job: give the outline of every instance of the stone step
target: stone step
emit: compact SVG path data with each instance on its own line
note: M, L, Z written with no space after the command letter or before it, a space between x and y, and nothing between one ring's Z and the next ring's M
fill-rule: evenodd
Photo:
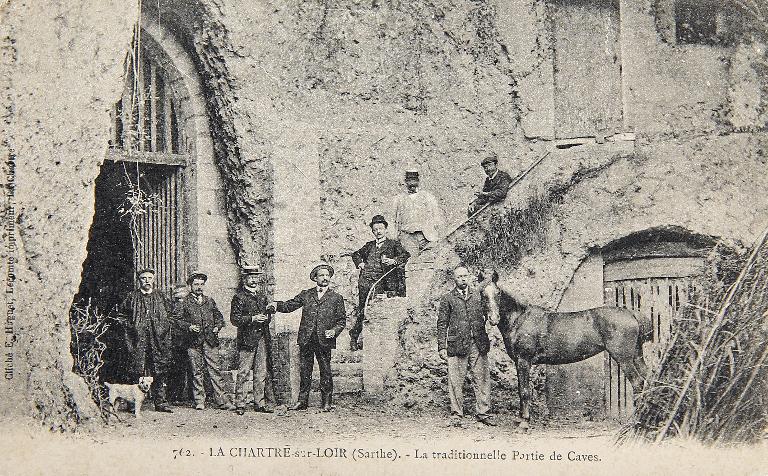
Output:
M338 376L355 377L363 375L363 367L361 363L331 363L332 371L332 376Z
M359 393L363 390L363 377L362 375L353 377L337 376L333 376L333 393L336 394ZM319 376L313 375L311 390L319 390Z

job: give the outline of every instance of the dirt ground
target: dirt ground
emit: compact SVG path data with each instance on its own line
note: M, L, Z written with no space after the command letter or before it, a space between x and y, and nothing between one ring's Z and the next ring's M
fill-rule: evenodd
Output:
M158 413L147 407L138 421L129 413L121 412L122 422L75 434L55 434L36 428L14 426L0 433L0 474L54 474L61 475L104 474L174 475L179 474L304 474L321 475L352 474L365 476L377 474L417 475L422 474L551 474L584 475L607 474L694 474L698 476L727 474L764 475L768 464L768 444L735 448L710 448L682 439L655 446L644 444L617 446L612 442L618 425L612 421L552 420L534 423L529 432L518 431L512 415L497 415L497 427L485 427L467 415L461 427L450 426L447 410L405 411L350 396L341 396L332 413L321 413L315 400L307 411L264 414L251 411L241 416L229 411L209 409L200 412L189 407L174 407L174 414Z
M277 440L314 442L332 440L340 441L357 440L363 435L368 438L396 438L409 441L428 441L438 437L447 439L462 438L471 441L484 441L496 439L515 440L537 438L597 438L609 441L619 424L608 420L590 422L573 419L553 419L532 423L531 429L526 432L518 428L518 419L511 415L494 415L497 426L486 426L477 422L471 411L466 412L460 427L452 426L447 409L409 410L362 399L352 395L334 396L334 411L326 413L319 411L319 401L311 400L307 411L286 411L284 407L278 407L275 414L266 414L249 411L241 416L233 412L209 408L201 412L186 406L174 406L174 414L159 413L146 404L140 420L135 420L131 414L124 411L118 412L123 422L114 422L105 432L124 437L137 437L151 432L161 436L189 438L204 435L217 438L238 438L251 435L270 435Z

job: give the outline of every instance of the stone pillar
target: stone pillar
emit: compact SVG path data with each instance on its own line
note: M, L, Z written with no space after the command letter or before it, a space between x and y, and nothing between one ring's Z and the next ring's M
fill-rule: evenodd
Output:
M273 217L274 251L273 264L275 300L286 300L293 297L302 290L313 285L308 274L321 255L321 238L322 226L320 208L320 189L318 143L318 135L316 131L304 128L299 124L293 124L291 128L275 138L275 147L273 159L274 175L274 204ZM282 375L289 377L291 393L285 403L294 402L298 396L299 376L298 347L296 343L301 310L288 314L277 314L275 318L275 334L285 341L277 347L282 350L275 355L276 359L289 359L290 369L283 369Z
M368 321L365 325L363 368L363 388L366 393L378 396L384 392L385 385L392 377L399 340L398 331L400 325L406 317L408 299L400 297L388 298L377 297L372 299L366 314Z

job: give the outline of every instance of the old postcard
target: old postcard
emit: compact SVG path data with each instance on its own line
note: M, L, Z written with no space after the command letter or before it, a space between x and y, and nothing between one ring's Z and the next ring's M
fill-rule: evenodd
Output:
M2 253L5 312L2 334L0 403L2 474L496 474L765 474L768 374L768 171L768 3L762 0L282 0L7 0L0 2L2 109Z

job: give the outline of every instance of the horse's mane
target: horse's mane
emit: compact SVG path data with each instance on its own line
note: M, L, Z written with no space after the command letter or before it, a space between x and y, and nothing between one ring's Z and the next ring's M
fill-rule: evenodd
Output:
M525 310L529 305L524 299L520 298L518 294L514 292L511 286L505 283L497 282L497 286L501 293L502 306L506 308L507 310L521 312Z

